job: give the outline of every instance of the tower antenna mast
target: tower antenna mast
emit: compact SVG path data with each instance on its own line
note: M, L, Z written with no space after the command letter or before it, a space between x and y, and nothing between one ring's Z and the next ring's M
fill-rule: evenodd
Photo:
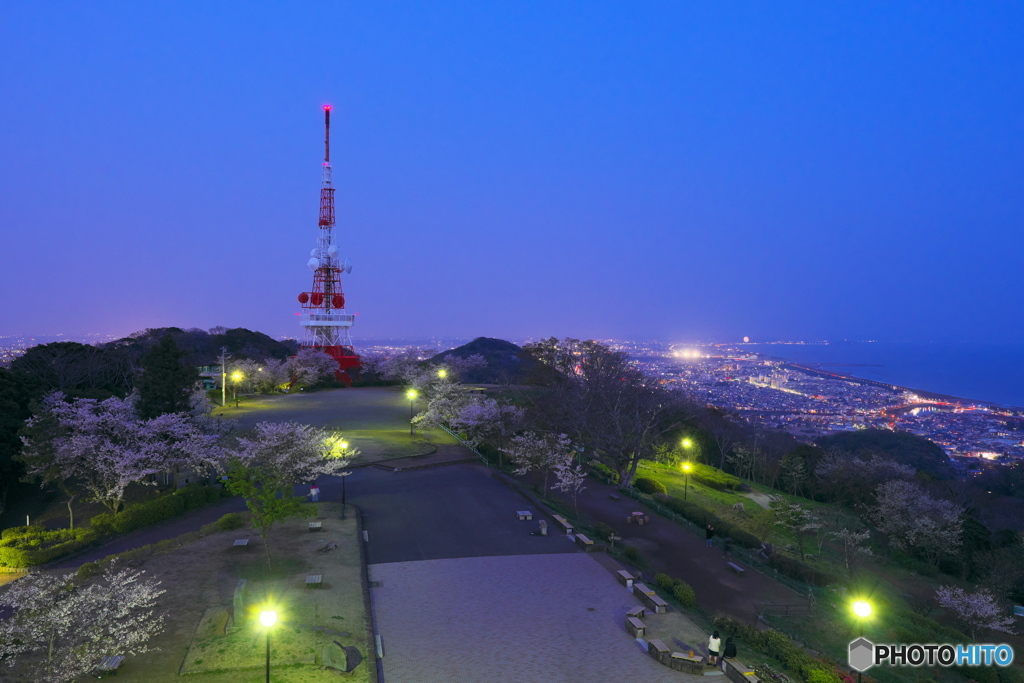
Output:
M341 280L341 273L351 273L352 265L349 259L339 260L335 229L335 207L330 156L330 123L331 105L324 105L325 143L320 200L319 231L316 247L312 250L307 265L313 273L313 291L303 292L297 297L304 310L300 317L300 324L305 330L302 347L322 350L337 361L336 377L349 385L352 379L349 371L357 369L361 360L354 350L349 331L354 323L355 316L346 312Z

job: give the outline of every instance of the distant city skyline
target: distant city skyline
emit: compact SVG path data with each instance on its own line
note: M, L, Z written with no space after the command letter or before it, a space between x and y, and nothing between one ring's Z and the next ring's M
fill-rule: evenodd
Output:
M736 340L743 339L1014 340L1024 336L1024 320L1017 312L1019 260L1024 250L1024 157L1022 4L643 3L488 4L458 2L375 5L185 4L159 1L147 3L4 4L0 9L0 128L0 252L0 334L127 334L148 327L239 327L299 337L297 293L310 287L306 261L316 238L323 103L334 105L332 143L341 254L356 264L344 285L356 339L487 336Z

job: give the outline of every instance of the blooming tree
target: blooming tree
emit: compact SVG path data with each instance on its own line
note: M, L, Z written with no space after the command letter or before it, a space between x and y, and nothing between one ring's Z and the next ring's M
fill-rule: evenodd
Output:
M905 550L914 549L921 553L930 563L937 564L943 554L955 551L961 544L964 508L951 501L929 497L916 483L900 480L890 480L877 487L877 504L872 513L880 530L887 534L895 547Z
M287 484L313 482L320 476L337 474L347 466L358 451L347 444L340 434L329 434L325 431L311 426L293 422L260 422L255 426L252 438L239 438L238 458L246 466L266 469Z
M471 395L465 404L448 422L452 428L465 434L466 442L475 447L486 440L501 453L509 438L522 424L526 413L523 409L483 396Z
M337 361L319 349L304 346L296 355L287 361L287 368L293 380L298 383L306 385L313 385L321 381L332 377L339 367Z
M805 535L820 528L821 524L811 511L798 504L778 501L772 504L776 517L775 524L783 527L793 532L796 538L801 559L805 559L804 542Z
M1014 621L998 603L994 597L986 588L970 593L959 587L941 586L936 590L936 600L940 606L947 610L969 631L973 641L980 630L989 629L1011 634Z
M532 470L538 470L544 473L543 493L547 496L547 487L548 473L567 461L571 454L570 438L565 434L552 435L528 431L512 438L504 449L516 466L515 474L522 475Z
M585 488L586 472L581 466L572 464L572 454L563 462L555 467L556 482L552 487L568 493L572 498L577 518L579 517L577 498L580 492Z
M870 538L870 533L867 529L860 532L855 532L843 527L840 531L830 532L828 536L842 545L843 549L843 554L847 571L851 571L853 563L858 555L867 556L873 555L871 550L865 546Z
M115 513L121 509L126 489L133 483L147 484L150 477L172 468L181 467L199 470L219 467L221 452L214 436L205 434L182 413L164 414L148 420L137 419L133 397L121 399L115 397L102 401L83 399L67 402L59 391L44 397L42 412L28 421L30 435L23 437L24 447L22 455L27 473L47 483L71 479L78 480L94 499ZM51 429L33 434L32 429L38 422L50 424Z
M163 630L164 616L155 612L157 598L165 592L158 581L142 579L144 572L111 566L94 581L83 583L74 573L58 576L42 572L30 574L11 584L0 596L0 603L14 608L13 616L0 622L0 661L31 680L55 683L68 683L91 672L103 656L136 655L149 651L148 641Z

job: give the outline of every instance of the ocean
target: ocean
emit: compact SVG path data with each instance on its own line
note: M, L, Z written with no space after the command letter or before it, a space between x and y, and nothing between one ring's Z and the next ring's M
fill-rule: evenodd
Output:
M834 342L827 344L743 344L739 348L803 364L812 364L843 374L890 383L906 387L1007 406L1024 407L1024 344L891 343L887 342Z

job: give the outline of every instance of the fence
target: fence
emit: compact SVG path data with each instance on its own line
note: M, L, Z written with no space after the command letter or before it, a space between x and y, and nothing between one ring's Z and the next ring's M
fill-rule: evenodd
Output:
M466 441L461 437L446 426L444 425L440 425L442 430L457 440L462 445L468 448L482 460L485 464L490 465L489 460L474 446Z

